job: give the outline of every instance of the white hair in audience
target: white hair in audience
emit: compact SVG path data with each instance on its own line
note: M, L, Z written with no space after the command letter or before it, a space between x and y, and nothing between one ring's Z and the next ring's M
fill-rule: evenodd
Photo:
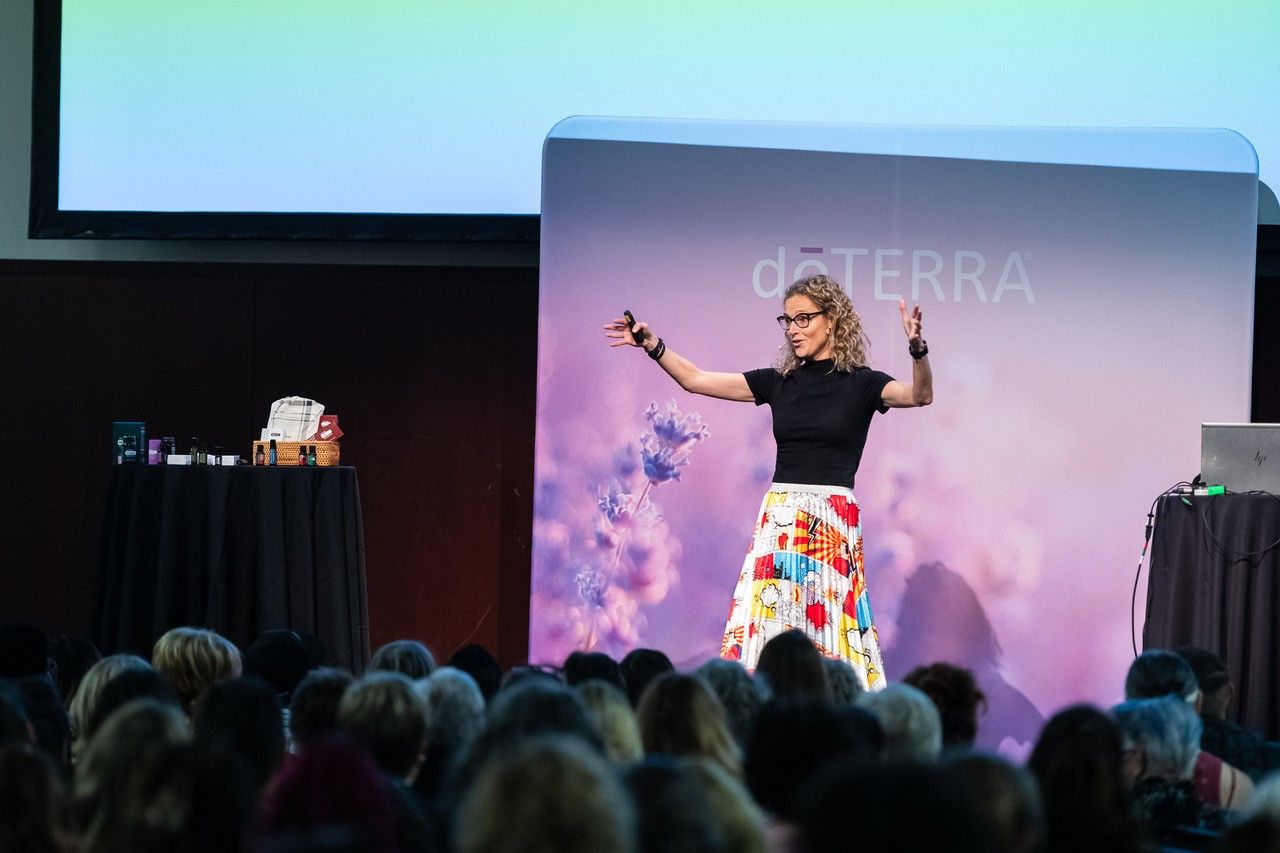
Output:
M477 683L469 674L455 668L446 666L438 669L429 676L414 682L414 689L425 705L427 743L447 743L451 749L465 748L480 730L484 723L485 701Z
M879 691L867 692L858 697L856 704L873 714L880 723L885 739L883 757L886 762L912 762L933 763L942 750L942 733L940 716L935 705L925 693L910 685L894 682Z

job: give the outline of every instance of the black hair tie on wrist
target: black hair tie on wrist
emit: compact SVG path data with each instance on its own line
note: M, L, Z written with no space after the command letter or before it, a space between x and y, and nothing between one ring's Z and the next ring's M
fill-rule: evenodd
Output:
M910 343L908 349L909 353L913 359L918 360L923 358L928 355L929 350L926 342L922 339L919 349L913 348Z
M655 361L659 361L666 351L666 346L663 339L659 338L657 343L653 350L648 352L648 356Z

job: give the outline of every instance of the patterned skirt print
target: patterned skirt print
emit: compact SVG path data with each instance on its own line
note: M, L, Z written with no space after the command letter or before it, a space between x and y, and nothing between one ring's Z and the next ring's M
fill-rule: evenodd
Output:
M791 629L801 629L825 656L848 659L868 689L883 688L885 675L865 582L859 509L851 490L836 487L774 483L763 499L752 542L735 589L722 643L721 656L754 669L764 643L778 634Z

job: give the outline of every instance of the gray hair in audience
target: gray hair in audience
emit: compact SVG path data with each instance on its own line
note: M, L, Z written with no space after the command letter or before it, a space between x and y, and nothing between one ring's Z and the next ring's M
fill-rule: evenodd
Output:
M695 674L706 682L721 701L725 710L727 723L735 739L740 746L744 747L764 699L762 692L750 673L738 662L715 657L698 667Z
M522 853L529 851L557 851L561 853L628 853L634 849L635 820L628 795L605 760L577 738L545 735L531 739L510 752L497 755L483 766L460 806L456 826L455 849L460 853Z
M92 665L85 674L68 702L69 720L71 728L73 762L78 761L85 747L87 726L95 711L103 690L108 682L122 672L151 669L150 664L141 657L131 654L116 654L101 659Z
M925 693L908 685L896 682L886 685L881 691L867 692L858 698L857 705L873 714L879 721L885 737L883 758L886 763L901 762L933 763L941 752L942 744L941 720L937 708Z
M1194 709L1184 700L1172 695L1165 695L1159 698L1126 701L1111 710L1128 743L1141 749L1145 759L1143 776L1182 780L1190 778L1200 749L1200 741L1203 725Z
M859 697L866 691L862 680L849 662L842 658L823 657L823 664L831 690L833 701L838 705L854 705Z
M435 657L424 644L416 640L403 639L390 642L379 648L370 659L369 669L375 671L397 672L413 680L424 678L432 674L437 668Z
M445 745L450 753L466 748L483 726L485 715L485 700L475 680L468 674L456 668L446 666L438 669L429 676L414 683L414 688L424 705L426 722L426 738L428 743Z
M1170 694L1174 694L1188 703L1195 701L1199 695L1199 686L1194 670L1188 662L1175 652L1164 650L1147 650L1134 660L1127 673L1124 688L1126 699L1131 700L1154 698Z

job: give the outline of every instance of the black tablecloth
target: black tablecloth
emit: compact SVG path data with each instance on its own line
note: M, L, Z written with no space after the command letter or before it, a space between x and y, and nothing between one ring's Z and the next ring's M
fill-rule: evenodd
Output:
M1191 643L1217 653L1225 660L1236 689L1237 701L1228 715L1272 740L1280 737L1280 672L1280 547L1272 547L1280 538L1280 500L1264 493L1191 498L1165 497L1159 501L1151 551L1146 623L1143 634L1144 648L1170 648Z
M354 467L314 468L116 465L113 471L106 511L99 577L96 640L105 651L134 651L148 657L153 643L165 630L182 625L204 626L223 634L244 649L265 629L282 628L312 632L324 643L333 662L360 671L369 653L364 543L357 477Z

